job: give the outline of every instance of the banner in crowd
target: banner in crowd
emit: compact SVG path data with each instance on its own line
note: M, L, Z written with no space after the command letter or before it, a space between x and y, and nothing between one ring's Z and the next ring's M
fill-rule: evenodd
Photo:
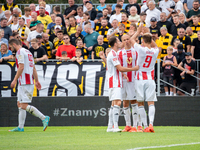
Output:
M38 75L38 77L42 87L43 88L39 91L35 88L32 96L101 96L107 94L107 90L105 83L105 76L106 70L104 62L84 62L80 63L72 62L40 62L35 64ZM17 84L14 89L10 89L10 85L16 73L16 67L15 62L9 62L0 64L0 91L1 97L9 97L17 95Z

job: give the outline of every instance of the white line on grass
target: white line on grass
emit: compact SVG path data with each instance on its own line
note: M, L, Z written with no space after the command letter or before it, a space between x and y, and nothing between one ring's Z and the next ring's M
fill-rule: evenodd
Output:
M155 146L143 147L139 147L132 149L127 149L130 150L136 150L147 149L156 148L160 148L171 147L180 146L191 145L200 144L200 142L196 142L194 143L185 143L179 144L165 145Z

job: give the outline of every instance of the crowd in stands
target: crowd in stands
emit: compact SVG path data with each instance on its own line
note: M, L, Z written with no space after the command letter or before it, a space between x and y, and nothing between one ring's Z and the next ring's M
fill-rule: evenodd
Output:
M180 73L177 69L173 70L171 74L168 74L168 69L170 64L180 68L180 64L188 53L191 53L192 62L196 59L200 59L200 11L199 6L200 0L161 0L156 4L154 0L147 0L138 5L137 0L128 0L129 4L124 4L124 0L117 0L116 4L110 5L106 4L106 0L99 0L100 4L97 8L94 7L92 2L88 0L84 0L82 5L76 5L74 0L68 0L69 8L68 6L62 14L60 6L54 6L53 8L44 1L46 0L38 0L38 4L32 4L22 10L11 0L7 0L4 4L0 6L0 62L11 59L15 56L15 52L10 51L8 43L9 39L16 38L22 42L22 47L29 49L33 55L35 62L50 59L57 59L61 61L70 60L79 62L85 59L100 59L99 54L100 51L105 51L109 46L108 41L111 36L117 36L121 41L121 37L125 34L129 34L131 37L136 31L138 26L142 23L145 28L149 28L150 33L152 33L153 38L161 51L158 57L166 62L167 59L170 63L162 63L162 70L164 75L164 79L174 85L181 82L181 78ZM138 43L141 44L142 34L138 38ZM200 69L195 67L195 71ZM173 75L173 80L169 77ZM167 93L168 88L166 88Z

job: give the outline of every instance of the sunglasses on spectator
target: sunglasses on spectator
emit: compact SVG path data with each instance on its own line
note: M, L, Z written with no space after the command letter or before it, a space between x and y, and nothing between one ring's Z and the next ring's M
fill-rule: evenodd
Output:
M39 7L39 9L44 9L44 7Z
M63 40L70 39L68 38L63 38Z

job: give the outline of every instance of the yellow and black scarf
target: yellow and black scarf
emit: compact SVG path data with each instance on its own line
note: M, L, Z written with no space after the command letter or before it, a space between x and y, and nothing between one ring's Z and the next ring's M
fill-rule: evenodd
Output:
M104 29L103 26L101 26L101 27L98 31L99 34L104 36L104 42L107 43L108 43L107 34L109 27L107 25Z
M193 25L195 24L191 25L191 27L194 33L198 33L196 32L200 31L200 24L199 22L197 26Z
M57 49L59 48L57 47L64 44L63 40L61 41L60 42L59 40L54 43L54 48Z
M185 49L185 44L186 36L183 37L183 39L180 39L178 35L177 38L178 39L179 39L183 46L183 49Z
M162 47L161 56L160 57L162 58L166 56L167 54L167 47L171 44L170 41L170 35L168 32L164 38L163 36L163 39L162 44L163 42Z
M88 59L88 57L89 53L88 53L87 49L83 48L85 47L79 48L78 47L77 45L76 48L76 49L81 49L82 51L83 60L84 59Z
M22 29L21 36L22 37L26 36L25 35L25 32L26 26L25 24ZM18 33L20 31L21 27L18 29ZM24 39L22 39L20 40L24 42Z
M125 22L121 21L121 23L125 25L125 31L128 32L129 32L130 26L131 23L128 21Z
M139 28L140 22L140 21L138 21L137 25ZM143 24L144 28L146 25L146 23L144 21Z
M45 43L42 43L42 45L46 46L48 57L50 60L52 58L52 54L51 49L49 42L49 41Z

